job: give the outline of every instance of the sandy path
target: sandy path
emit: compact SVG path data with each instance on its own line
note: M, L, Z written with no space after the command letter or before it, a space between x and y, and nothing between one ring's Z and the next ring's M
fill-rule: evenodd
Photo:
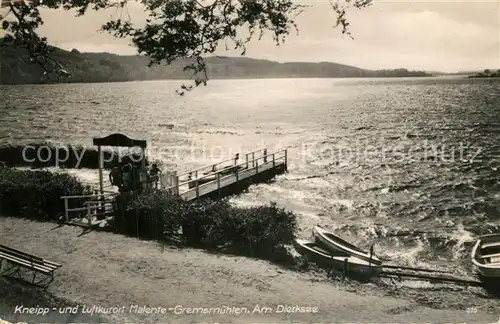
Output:
M263 261L237 257L211 255L197 250L164 248L155 243L101 232L93 232L80 236L82 229L68 226L59 227L55 224L0 217L0 243L31 252L64 265L56 274L56 278L48 290L57 297L88 305L125 307L126 311L109 317L113 322L170 323L232 322L237 323L319 322L326 323L399 323L403 322L420 323L493 323L498 321L498 315L479 311L475 314L469 314L464 310L438 310L422 307L409 301L359 292L351 292L337 289L332 283L314 280L311 275L287 271ZM177 304L183 307L247 307L249 314L208 314L176 315L171 312L165 315L144 315L128 311L130 306L135 304L156 307L174 308ZM288 314L273 312L265 314L252 311L257 304L275 310L277 305L292 305L317 307L319 312L306 314L294 313ZM0 290L0 317L12 321L27 320L27 316L13 315L14 306L9 304L9 292ZM75 316L51 314L50 321L63 322L76 320ZM86 317L79 322L99 322L103 319ZM48 321L48 317L38 317L37 322Z

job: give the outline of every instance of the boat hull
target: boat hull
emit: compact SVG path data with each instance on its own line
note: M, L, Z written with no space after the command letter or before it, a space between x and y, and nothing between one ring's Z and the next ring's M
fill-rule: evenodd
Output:
M483 282L487 281L489 282L500 281L500 234L493 234L479 237L474 246L471 253L471 260L473 265Z
M336 256L329 254L329 251L323 249L317 244L313 242L304 240L294 240L294 247L298 253L315 263L319 266L324 268L333 269L342 272L346 271L349 276L368 278L380 275L381 269L380 265L371 264L358 258L351 256Z
M485 279L493 279L500 280L500 269L496 268L497 269L486 268L480 267L476 267L476 269L480 276Z
M376 256L371 254L371 257L369 252L364 251L334 234L326 231L318 226L314 226L312 231L314 237L316 241L324 246L334 255L345 256L353 256L365 261L370 262L376 265L381 265L382 261Z

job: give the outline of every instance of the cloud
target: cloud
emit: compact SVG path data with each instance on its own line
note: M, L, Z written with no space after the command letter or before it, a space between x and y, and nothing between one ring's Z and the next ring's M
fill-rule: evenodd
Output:
M458 21L433 11L391 11L387 7L382 6L350 15L354 40L339 37L338 32L333 31L313 34L308 29L323 28L327 30L327 23L317 16L315 28L308 26L314 23L306 19L302 22L307 30L300 37L291 36L289 40L282 48L274 49L272 44L252 44L248 54L254 56L266 56L280 61L305 59L315 61L334 61L374 69L405 67L413 69L419 69L453 71L465 69L480 69L491 66L499 66L500 60L499 31L498 26L484 25L471 21Z
M498 28L490 26L482 26L476 23L456 21L431 11L423 11L421 12L400 12L393 14L380 15L375 24L369 26L362 24L354 24L353 31L358 37L351 45L350 51L371 50L372 53L383 53L385 59L377 61L381 62L386 61L385 65L387 68L389 62L394 62L403 59L407 60L405 65L421 68L454 70L463 68L462 64L469 63L471 57L475 58L479 68L493 64L498 66L500 55L498 45L500 41Z

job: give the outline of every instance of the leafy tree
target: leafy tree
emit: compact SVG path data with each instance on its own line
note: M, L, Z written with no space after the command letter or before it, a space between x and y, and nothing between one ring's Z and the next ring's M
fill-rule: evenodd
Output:
M190 63L184 68L193 72L195 86L206 83L208 79L206 65L203 57L214 52L221 41L226 41L226 48L232 47L241 50L241 55L245 55L247 44L255 38L260 40L266 31L271 33L276 46L283 43L292 30L299 31L295 22L296 18L307 6L295 4L293 0L36 0L29 2L17 0L2 0L2 6L8 7L9 12L1 18L3 28L12 39L14 46L27 49L31 63L41 64L47 74L56 70L63 70L62 65L51 57L52 47L48 45L46 38L38 35L37 28L44 23L40 13L40 8L76 10L78 16L84 15L88 9L98 10L116 8L123 12L130 1L140 1L148 15L145 25L139 27L132 24L130 17L124 19L122 15L105 23L101 30L120 38L131 38L139 53L150 58L149 66L164 62L168 64L179 59L188 59ZM346 11L350 8L360 9L371 5L373 0L330 0L330 4L337 16L333 26L342 28L342 33L351 36L349 32L349 23L346 18ZM194 86L183 86L182 90L190 90ZM243 36L244 30L248 31L248 35Z

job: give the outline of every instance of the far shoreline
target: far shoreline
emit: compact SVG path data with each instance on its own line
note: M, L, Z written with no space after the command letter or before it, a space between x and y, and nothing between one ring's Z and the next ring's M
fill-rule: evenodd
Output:
M371 79L369 80L378 79L413 79L438 78L438 75L428 75L426 76L366 76L358 77L360 76L342 77L323 77L319 76L305 77L259 77L237 78L217 78L209 79L208 82L213 81L235 81L258 80L284 80L289 79L293 80L308 79L317 79L315 80L332 79L340 80L349 79L349 80L356 79ZM195 81L188 79L178 79L173 78L169 79L152 79L134 80L112 81L102 81L80 82L82 81L74 82L49 82L27 83L0 83L0 86L17 86L32 85L77 84L107 84L122 83L145 82L150 82L165 81L190 83Z
M475 79L500 79L500 76L483 76L471 75L466 78Z

